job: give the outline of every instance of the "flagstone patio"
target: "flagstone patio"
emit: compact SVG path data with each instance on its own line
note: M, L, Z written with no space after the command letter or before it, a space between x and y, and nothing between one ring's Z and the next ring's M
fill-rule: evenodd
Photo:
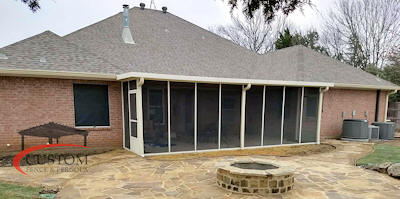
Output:
M254 158L270 161L293 167L295 171L295 179L294 190L280 196L274 196L270 198L304 198L308 199L315 198L343 199L372 198L398 199L400 195L400 181L383 174L353 166L355 160L374 149L372 143L363 143L328 140L328 142L336 146L336 150L330 152L305 156L282 157L268 156L247 156L204 158L174 161L149 160L124 150L120 150L88 157L89 165L88 172L80 173L61 173L51 177L38 175L27 177L19 173L13 168L0 168L0 180L10 181L25 184L42 184L62 186L62 190L57 194L57 198L172 198L261 198L261 196L252 196L233 193L223 190L216 185L216 163L229 160L240 160Z

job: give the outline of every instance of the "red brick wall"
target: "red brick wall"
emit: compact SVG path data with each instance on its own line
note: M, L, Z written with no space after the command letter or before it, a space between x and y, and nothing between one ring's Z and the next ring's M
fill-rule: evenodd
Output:
M354 109L357 112L354 118L359 119L367 119L370 123L374 121L375 117L376 95L376 90L360 90L338 89L331 89L324 93L323 101L323 105L321 125L321 137L325 137L334 138L340 137L342 129L342 112L345 112L345 118L351 118L351 114ZM385 103L387 92L382 91L380 97L379 121L383 121L384 119ZM368 111L368 118L364 116L364 111Z
M87 140L88 147L122 147L122 120L121 89L120 82L91 81L79 80L47 79L41 78L0 77L0 151L7 151L20 150L21 146L21 136L16 132L32 127L50 122L54 122L73 127L75 122L74 116L73 83L82 83L105 84L109 85L110 128L100 129L87 129L90 131ZM41 144L46 144L48 139L44 138L25 136L25 148ZM74 135L60 138L59 143L83 144L83 136ZM12 144L8 148L7 144Z

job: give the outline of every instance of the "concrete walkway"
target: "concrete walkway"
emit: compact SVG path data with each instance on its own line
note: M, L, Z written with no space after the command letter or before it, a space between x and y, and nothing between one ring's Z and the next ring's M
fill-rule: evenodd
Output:
M39 176L27 177L16 172L14 168L0 168L0 180L5 180L27 184L36 184L60 185L63 189L57 194L57 198L171 198L262 198L259 196L250 196L231 193L218 188L215 183L216 175L215 163L235 159L244 159L255 158L275 161L281 164L290 165L296 170L294 190L281 196L275 196L270 198L299 198L310 199L315 198L344 199L351 198L355 199L374 198L396 199L400 198L400 181L383 174L353 166L355 160L372 150L374 145L367 143L345 142L333 140L328 140L338 148L332 152L303 156L284 157L264 156L247 156L208 158L174 161L167 161L149 160L135 155L127 151L121 150L89 157L89 167L87 173L64 173L55 175L51 177Z

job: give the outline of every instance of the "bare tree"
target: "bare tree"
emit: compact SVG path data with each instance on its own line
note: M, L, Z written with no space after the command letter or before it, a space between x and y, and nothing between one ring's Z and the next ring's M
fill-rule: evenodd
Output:
M237 44L257 53L262 54L266 52L270 51L274 49L274 43L278 36L279 36L279 32L283 31L287 24L285 18L281 16L276 18L273 22L269 23L266 21L264 16L262 12L258 10L253 17L238 15L232 15L232 24L224 26L219 26L215 28L210 28L210 30L223 37L232 41Z
M400 44L400 0L338 0L335 9L330 11L328 15L324 17L322 40L325 46L329 48L330 54L357 67L364 69L369 65L373 65L380 68L384 66L388 59L388 55L394 48Z

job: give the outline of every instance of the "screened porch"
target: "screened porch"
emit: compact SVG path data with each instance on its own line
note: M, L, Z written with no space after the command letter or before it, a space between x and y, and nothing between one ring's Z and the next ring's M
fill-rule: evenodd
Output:
M124 119L124 147L140 155L203 151L284 145L318 143L318 128L320 87L271 86L265 85L249 85L219 84L145 80L141 79L122 82Z

